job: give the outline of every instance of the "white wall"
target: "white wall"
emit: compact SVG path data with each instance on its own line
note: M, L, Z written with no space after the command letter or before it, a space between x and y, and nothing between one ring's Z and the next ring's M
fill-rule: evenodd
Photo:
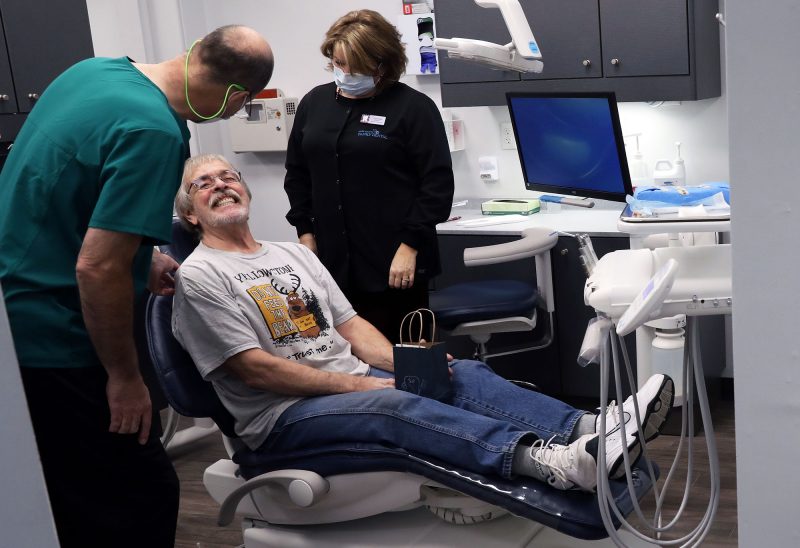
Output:
M800 291L797 286L800 258L796 250L800 224L799 188L796 161L800 144L798 136L800 74L797 70L796 54L800 47L800 4L795 0L771 0L768 5L756 2L727 2L729 116L733 222L733 293L735 312L733 319L733 349L736 360L736 455L740 546L800 546L799 508L800 478L796 471L800 455L800 390L800 341L799 330Z
M176 54L196 38L221 25L235 23L247 24L259 30L270 42L275 52L276 64L270 87L279 87L289 96L302 97L311 87L331 80L318 46L330 24L347 11L366 7L377 10L393 22L401 11L401 0L293 0L263 2L258 0L171 0L164 2L153 0L89 0L90 16L103 24L93 26L96 53L103 56L108 51L116 53L124 40L132 40L132 48L147 51L149 61L159 61ZM620 112L624 133L642 132L641 148L651 166L657 158L674 158L674 140L682 141L682 155L686 161L689 183L728 179L726 100L725 96L715 99L684 103L680 106L656 108L637 103L620 104ZM450 108L453 115L465 121L466 150L453 153L457 198L527 197L516 150L500 150L499 123L510 120L506 107ZM281 152L232 154L226 121L199 127L194 131L193 148L194 152L220 152L231 158L246 175L254 194L256 209L251 219L256 237L271 239L295 239L294 231L283 219L289 205L282 188L285 155ZM427 94L441 106L438 75L404 76L403 81ZM477 157L494 154L499 160L500 181L487 184L478 179ZM137 15L146 27L140 34L128 28L137 18L129 14Z
M120 57L126 55L137 61L145 61L146 53L143 34L145 32L141 16L139 3L134 0L86 0L93 43L96 56L109 57Z

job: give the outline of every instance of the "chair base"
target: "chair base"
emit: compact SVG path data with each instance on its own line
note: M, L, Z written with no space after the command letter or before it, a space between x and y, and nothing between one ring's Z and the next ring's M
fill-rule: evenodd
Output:
M436 483L421 476L400 472L385 471L334 475L326 477L330 489L324 498L309 507L300 507L292 501L286 489L277 484L273 487L265 486L242 498L237 506L236 513L274 524L317 525L360 519L380 513L412 508L422 505L421 486L426 484L437 485ZM205 469L203 482L211 497L222 505L233 491L244 484L245 480L237 472L239 467L230 460L222 459Z
M451 334L455 335L460 334L467 334L476 345L472 358L486 363L489 358L504 356L547 348L551 344L554 339L554 321L553 314L551 311L547 316L548 324L548 332L540 338L532 343L527 343L521 346L507 350L498 352L489 352L487 345L491 335L490 333L470 333L462 330L459 334L455 329ZM508 332L531 331L536 325L537 314L534 314L529 328L523 329L509 329L497 332Z
M387 513L355 521L310 527L276 526L253 520L244 520L242 527L245 548L280 548L295 547L312 548L370 547L379 546L383 548L460 548L466 546L486 548L613 548L615 543L609 539L588 541L574 538L532 521L512 515L473 525L454 525L441 520L423 507L407 511ZM621 530L619 534L629 548L646 548L652 546Z
M170 408L169 412L170 416L168 425L162 438L162 442L168 455L174 456L190 449L192 444L208 436L219 432L219 429L210 418L195 418L192 425L177 431L179 415Z
M312 527L275 526L249 520L242 523L245 548L278 548L293 547L340 548L344 546L359 547L460 547L464 546L497 547L527 547L544 527L538 523L511 515L474 525L455 525L445 522L423 507L407 511L387 513L359 520ZM570 538L562 535L565 541Z

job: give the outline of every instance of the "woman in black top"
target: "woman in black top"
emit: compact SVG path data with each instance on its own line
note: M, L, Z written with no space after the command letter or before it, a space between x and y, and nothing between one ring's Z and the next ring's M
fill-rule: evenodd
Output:
M430 98L398 81L407 62L399 31L375 11L361 10L348 13L333 24L320 48L334 74L334 82L316 87L305 96L299 104L287 151L285 187L290 203L289 222L296 227L300 241L317 253L360 315L375 325L390 340L397 341L400 321L407 312L428 305L427 282L441 271L435 226L449 216L454 189L451 160L444 127L438 108Z

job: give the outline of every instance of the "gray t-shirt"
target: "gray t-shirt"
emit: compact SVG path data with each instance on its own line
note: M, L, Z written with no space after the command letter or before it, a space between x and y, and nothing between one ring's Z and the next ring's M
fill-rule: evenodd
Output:
M173 334L190 354L203 377L212 383L222 402L236 420L236 432L252 450L261 445L282 412L301 398L254 389L220 366L229 358L245 350L259 348L271 354L322 370L364 376L370 367L353 355L349 343L334 328L357 315L326 269L307 247L294 243L260 242L261 249L251 255L212 249L201 243L177 271L172 321Z

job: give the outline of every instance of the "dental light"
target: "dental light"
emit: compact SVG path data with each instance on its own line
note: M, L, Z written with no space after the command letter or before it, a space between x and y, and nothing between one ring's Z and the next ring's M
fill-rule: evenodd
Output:
M531 72L540 73L543 68L542 56L529 24L518 0L474 0L480 7L489 8L499 8L511 36L512 42L504 45L479 40L464 38L453 38L449 39L439 38L434 39L434 47L448 52L448 57L470 60L489 65L494 68L524 72Z

